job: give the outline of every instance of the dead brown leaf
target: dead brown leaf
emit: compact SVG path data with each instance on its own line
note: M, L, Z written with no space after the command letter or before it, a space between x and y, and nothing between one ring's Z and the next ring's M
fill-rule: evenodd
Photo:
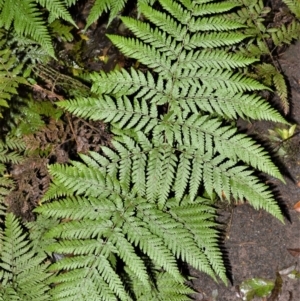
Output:
M287 249L290 254L295 257L299 257L300 255L300 248L290 248L292 249Z
M293 207L295 211L299 212L300 214L300 201L298 201Z

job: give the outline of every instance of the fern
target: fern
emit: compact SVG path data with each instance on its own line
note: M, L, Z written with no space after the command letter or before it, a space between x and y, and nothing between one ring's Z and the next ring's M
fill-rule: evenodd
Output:
M23 160L23 156L20 154L25 150L25 145L22 140L8 135L4 141L0 141L0 206L4 201L4 199L10 192L14 187L14 183L7 172L7 168L6 163L19 163Z
M104 12L108 12L108 10L110 14L108 22L109 25L111 22L125 6L127 0L95 0L95 3L94 3L87 19L87 21L86 28L87 28L99 18ZM152 4L156 1L152 0L138 0L138 7L140 3L145 3Z
M13 134L18 137L23 137L24 135L33 134L44 126L45 126L44 116L54 118L57 120L61 117L63 111L56 109L50 101L46 101L38 102L40 101L27 100L26 104L21 107L21 113L16 122L19 125L13 130Z
M47 237L59 237L63 240L53 245L47 250L65 254L71 253L75 257L63 259L51 268L69 270L74 276L86 274L88 282L93 281L93 289L100 298L103 286L107 288L107 293L116 294L121 299L128 299L119 277L112 268L116 257L125 264L125 268L129 270L141 284L140 291L131 292L137 294L149 289L149 279L144 261L134 252L135 247L152 260L156 266L164 268L166 272L182 285L184 280L180 274L174 256L185 260L214 277L214 268L225 282L225 273L222 263L222 259L216 244L199 229L215 225L211 220L214 211L211 207L205 204L205 200L199 198L191 204L187 199L183 200L184 205L178 206L177 201L169 202L169 207L159 211L155 203L151 204L145 199L122 187L120 183L109 176L100 168L95 169L96 161L92 163L86 166L73 161L74 167L52 166L51 173L56 179L56 188L63 189L68 197L63 200L42 205L37 211L42 212L45 216L59 218L68 218L71 222L63 223L49 231ZM64 282L63 286L57 285L53 294L71 301L75 295L84 300L90 286L82 281L82 277L70 278L62 275L57 277L57 282ZM210 241L210 249L207 254L201 251L205 240ZM89 187L82 197L75 198L71 196L74 192L79 194L84 192L84 188ZM185 227L186 219L194 219L190 227ZM212 239L217 236L216 230L210 229ZM210 256L214 256L213 270L209 262ZM81 155L84 161L90 162L91 158ZM79 169L82 173L82 178L77 177ZM111 271L103 271L101 264ZM95 256L100 256L102 260L96 260ZM96 159L99 154L91 153ZM102 212L101 217L97 212ZM201 214L201 219L196 219ZM68 173L68 179L64 178ZM105 275L109 272L111 276Z
M26 80L20 74L22 70L22 64L19 64L15 55L14 56L9 49L0 50L0 107L9 107L8 101L10 100L12 96L18 93L17 89L20 84L26 84ZM3 117L0 110L0 118Z
M49 290L50 288L46 283L47 278L52 274L46 272L47 263L44 263L45 258L45 254L41 253L37 254L32 250L32 244L23 233L22 228L20 223L12 213L7 213L5 219L5 228L0 237L0 283L0 300L25 300L50 300Z
M278 96L280 97L282 105L285 111L287 112L289 108L288 95L287 87L286 84L285 79L282 73L279 72L273 65L265 63L262 64L255 67L255 76L267 85L269 86L273 86L276 88Z
M49 23L51 23L55 20L58 19L62 19L66 21L76 27L76 25L67 9L66 5L65 6L65 1L57 0L48 1L46 0L37 0L35 1L41 5L41 6L46 8L50 13L49 19ZM67 4L69 6L72 4L68 3Z
M237 12L228 14L227 17L230 20L235 20L241 22L247 26L241 29L242 33L249 35L249 39L244 42L247 47L241 48L241 53L251 58L269 57L270 63L266 69L266 65L261 65L260 63L256 63L256 69L259 73L247 73L255 78L259 75L271 82L281 100L283 112L287 114L289 110L289 104L287 100L287 86L285 80L276 63L276 59L273 54L278 46L285 44L289 44L294 40L299 38L300 27L300 23L298 20L294 20L289 24L283 24L277 28L272 28L266 27L266 19L271 10L270 8L266 7L265 8L262 0L257 0L253 1L247 0L236 0L235 2L241 5L241 8ZM296 9L297 4L292 1L286 1L291 10ZM268 72L272 69L271 73Z
M299 38L300 27L300 23L294 20L287 26L284 23L280 28L276 28L274 32L272 32L272 39L275 45L278 46L282 45L283 44L291 44L293 40L295 40Z
M37 42L50 56L54 57L55 55L50 35L42 14L37 4L38 3L50 11L49 21L51 22L58 18L61 18L76 26L70 15L64 2L60 0L51 1L41 0L36 1L32 0L18 0L14 1L6 0L0 1L0 27L4 27L8 31L12 26L17 35L24 36L28 36Z
M51 290L54 300L151 300L184 300L189 289L184 286L185 280L178 269L177 260L182 260L215 278L219 277L226 283L225 270L218 244L218 233L214 219L216 213L211 204L203 195L217 195L221 198L249 201L256 209L263 208L279 219L283 220L280 210L269 189L253 172L258 170L283 180L278 170L262 147L246 135L238 133L236 127L227 122L238 117L286 122L265 100L251 92L266 89L263 84L244 75L240 70L256 62L259 57L246 57L242 51L236 52L231 50L253 34L242 32L248 27L237 20L226 19L229 11L238 5L232 2L159 0L162 11L155 10L144 1L139 3L140 11L148 21L144 22L125 17L121 19L137 38L131 38L109 35L113 43L125 54L147 67L147 73L134 69L90 74L93 97L82 97L58 103L60 107L80 117L109 122L114 136L111 148L102 146L102 152L81 156L81 162L72 161L71 166L55 165L48 167L54 181L45 196L43 205L35 210L43 215L62 222L48 230L46 237L57 241L47 246L47 251L66 255L52 266L51 270L65 271L52 277L56 286ZM164 288L164 283L179 289L172 292ZM274 85L281 85L277 77ZM103 9L109 8L108 0Z
M73 36L71 32L71 31L73 28L74 27L69 25L65 25L59 20L54 20L50 25L51 30L53 33L58 35L62 40L66 42L70 42L73 40Z
M283 0L283 1L288 7L291 11L293 13L294 13L297 18L300 19L300 5L299 1L295 0Z

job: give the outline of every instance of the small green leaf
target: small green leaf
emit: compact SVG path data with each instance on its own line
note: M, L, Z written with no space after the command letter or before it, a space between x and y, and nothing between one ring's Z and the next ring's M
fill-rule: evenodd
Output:
M269 295L274 287L274 281L268 280L266 280L262 278L251 278L251 279L244 280L240 286L240 292L243 299L244 300L248 301L252 300L255 296L260 297L264 297Z
M298 270L293 270L288 276L289 278L294 279L300 279L300 272L296 271Z

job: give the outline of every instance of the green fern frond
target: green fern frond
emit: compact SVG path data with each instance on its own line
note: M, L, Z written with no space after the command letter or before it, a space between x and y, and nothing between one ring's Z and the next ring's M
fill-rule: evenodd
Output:
M170 277L168 273L163 272L155 271L154 275L155 275L156 282L155 286L151 287L151 289L146 290L134 275L128 271L128 273L133 280L130 284L133 288L132 290L136 292L135 296L136 300L143 301L163 301L167 300L178 301L187 301L191 298L187 295L193 294L193 290L185 285L177 282L172 278Z
M118 185L114 179L113 188L110 181L103 181L104 168L100 166L97 170L93 166L85 167L80 163L74 163L73 167L62 167L58 165L52 166L50 171L57 181L56 185L63 186L77 194L85 194L86 198L71 198L43 205L35 210L49 217L66 218L71 220L51 229L48 236L53 237L59 237L65 241L54 245L48 251L55 251L63 254L70 253L76 255L93 253L97 250L106 256L111 252L117 252L122 260L128 259L126 263L130 270L135 270L134 262L142 264L138 257L131 255L134 261L130 261L127 253L122 249L121 239L132 250L133 246L138 247L158 265L162 267L180 282L182 281L173 257L183 259L214 277L214 273L209 262L194 241L194 235L189 234L189 230L172 218L169 213L156 208L155 202L150 203L143 199L131 194L121 181ZM62 260L52 268L58 268L71 269L80 268L80 264L76 258L66 261ZM93 187L93 189L83 191L78 185L83 179L78 178L79 169L85 179L89 175L94 181L93 185L85 183L85 187ZM107 242L104 246L95 241L87 242L92 238L96 239L102 237ZM145 273L138 276L139 280L146 283ZM205 223L206 218L212 218L212 214L207 216L199 221ZM222 271L222 267L215 263L218 268L218 272ZM184 245L179 244L183 239L187 240ZM178 240L174 242L174 236L178 235ZM127 242L121 233L126 234ZM72 174L77 176L76 180L72 178ZM204 212L210 207L203 207ZM225 274L220 275L225 281ZM98 212L103 212L100 217ZM77 241L84 239L84 242ZM97 164L93 161L93 165ZM186 249L186 245L190 246Z
M4 217L6 212L6 208L5 205L3 205L0 201L0 222L2 226L3 224L3 217ZM2 229L0 232L0 240L2 236Z
M14 29L17 34L24 35L29 35L41 45L50 55L54 57L54 51L48 31L46 26L35 2L31 0L26 0L8 1L6 0L1 11L0 16L0 26L5 28L7 31L11 26L13 22Z
M87 28L93 23L105 12L109 12L109 17L108 24L110 24L117 16L125 6L127 2L127 0L96 0L92 7L88 17L87 20L86 28ZM153 0L138 0L137 5L139 13L140 15L140 5L147 3L152 5L155 1Z
M54 218L50 218L40 215L38 215L34 221L26 223L26 228L28 229L29 233L30 240L32 241L32 250L36 253L47 254L48 258L53 256L53 254L46 253L47 246L48 247L55 242L55 240L50 238L47 238L45 234L51 229L58 225L59 221L58 220Z
M287 26L284 24L282 24L280 28L277 28L275 32L272 32L272 39L275 45L278 46L282 45L283 44L291 44L292 41L295 40L299 39L300 33L299 35L300 29L300 23L294 20Z
M284 76L278 71L274 74L273 79L274 85L278 94L278 96L280 97L282 108L283 106L283 111L286 115L289 111L289 105L288 96L287 85Z
M53 33L58 35L62 40L66 42L70 42L73 40L73 36L71 32L71 31L73 28L73 26L63 24L60 20L54 20L50 25L51 30Z
M192 5L190 1L187 1L188 5L183 1L181 1L184 6L188 9L192 7L193 9L193 13L194 15L200 17L198 16L209 15L214 14L227 12L240 5L240 4L237 3L233 1L224 1L216 3L208 3L214 1L196 1L199 2Z
M17 138L10 135L7 135L4 141L0 141L0 204L4 202L5 197L12 191L14 187L14 183L12 179L7 170L5 163L12 163L16 164L21 162L23 160L23 156L21 154L25 149L25 144L22 139Z
M12 96L18 93L17 89L20 84L26 84L26 80L20 74L22 70L22 64L19 64L15 55L13 55L11 51L7 49L3 49L5 50L0 50L0 108L9 106L8 102ZM0 111L0 118L2 115Z
M213 220L213 217L215 213L214 209L208 205L206 207L207 200L202 198L196 198L194 202L190 202L187 197L183 202L182 206L175 206L170 202L168 203L170 207L170 213L176 220L181 222L185 227L189 229L190 233L194 236L195 241L200 249L204 250L204 252L212 266L217 275L220 275L223 281L226 283L225 272L223 265L223 261L222 256L217 243L211 240L213 236L217 241L219 233L212 228L216 226ZM201 203L201 206L196 205Z
M14 187L14 183L12 179L11 179L6 176L4 176L1 174L0 177L0 204L3 203L4 198L9 194ZM5 168L4 164L0 164L1 173L2 173L2 170L5 170Z
M259 65L256 67L257 73L256 71L257 76L263 79L266 84L270 86L274 86L278 95L279 96L281 101L281 105L285 114L287 114L289 110L288 94L287 89L287 85L283 75L276 69L273 65L264 63L264 64Z
M50 1L44 0L37 0L35 1L41 5L41 6L46 8L50 13L49 19L49 23L53 22L56 19L63 19L71 24L77 28L77 26L75 22L73 20L71 16L63 2L60 0L54 0Z
M299 1L295 0L283 0L283 1L288 7L292 12L293 13L294 13L297 18L300 19L300 5Z
M211 67L219 69L232 69L242 67L244 67L253 63L258 60L251 58L247 59L239 54L229 53L225 51L220 50L220 51L217 50L213 52L204 50L198 53L197 52L193 53L189 53L189 57L184 57L184 53L181 54L180 63L186 64L186 68L200 68L198 67L207 68L211 68Z
M93 80L92 92L103 95L103 101L97 101L97 98L79 99L66 102L60 102L58 105L81 117L88 118L95 120L100 119L112 122L117 126L125 126L123 121L122 123L115 122L119 120L125 120L124 116L130 117L131 121L130 125L139 130L148 123L146 132L152 128L157 122L156 118L157 114L155 102L166 103L168 99L163 79L159 78L156 84L150 72L145 76L142 72L131 69L130 74L123 69L121 74L117 72L93 74L89 77ZM217 92L212 89L213 87L208 88L200 85L198 85L189 90L184 90L177 96L180 104L184 110L191 110L192 104L196 111L195 104L202 110L210 113L214 112L227 117L245 116L259 120L264 119L282 122L285 122L278 112L271 108L263 99L253 95L231 92L226 89L218 89ZM128 100L123 104L126 98L118 98L117 104L112 97L104 94L112 94L117 95L131 95L137 93L135 103L131 104ZM152 100L150 105L145 105L147 100ZM256 110L249 110L250 106L255 106ZM251 88L260 88L263 86L256 85ZM225 85L223 80L218 86ZM184 66L189 66L189 64L180 63ZM234 85L233 84L229 81L227 85ZM130 107L130 111L126 110L126 107ZM143 98L138 102L137 98ZM214 62L211 63L215 66Z
M76 0L63 0L66 6L69 7L73 5L78 1Z
M86 29L100 17L102 13L108 11L111 5L111 3L115 0L96 0L94 4L93 5L86 22ZM124 4L124 1L122 1L123 3L121 4ZM115 3L117 2L116 0ZM114 15L113 17L115 17Z
M0 264L1 270L0 275L1 285L0 296L5 300L21 300L28 301L33 299L42 301L51 300L49 292L50 287L46 283L47 278L51 275L46 271L48 264L44 262L46 256L40 253L36 254L32 249L32 242L28 241L22 230L20 223L12 213L7 213L5 219L5 228L3 232L3 236L0 237Z
M5 140L3 141L0 140L0 149L4 149L4 148L17 151L21 151L25 150L26 146L26 145L22 139L15 137L11 135L7 135L5 138Z
M50 56L55 57L54 50L47 25L44 20L40 9L37 4L39 4L44 7L49 11L50 15L49 17L50 23L59 18L62 18L76 27L76 25L67 9L67 5L63 1L57 0L53 1L39 0L36 1L32 0L17 0L15 1L5 0L0 7L0 27L4 27L7 31L13 26L15 33L20 36L28 36L37 42Z

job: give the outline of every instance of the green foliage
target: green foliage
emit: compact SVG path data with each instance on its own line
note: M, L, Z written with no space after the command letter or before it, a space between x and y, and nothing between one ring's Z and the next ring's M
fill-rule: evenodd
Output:
M289 107L288 96L287 86L285 80L285 79L282 73L276 69L276 67L271 64L264 63L256 66L255 67L255 75L252 76L257 78L268 86L273 86L276 88L278 96L280 97L281 101L285 108L286 113L287 112Z
M22 227L20 223L12 213L8 213L5 217L5 228L0 234L0 300L6 301L7 300L20 300L24 301L39 300L43 301L50 300L49 287L46 281L51 274L45 270L50 263L45 263L46 255L43 253L35 253L32 248L33 246L32 242L24 235Z
M14 187L14 183L7 172L6 165L8 163L17 163L21 162L23 158L21 154L24 150L25 146L24 142L20 139L7 135L4 141L0 141L0 207L4 200L4 199Z
M282 221L282 214L267 185L261 182L256 172L263 172L283 180L278 170L265 150L247 135L240 134L232 121L242 118L286 123L279 113L255 93L272 85L277 89L287 111L287 91L283 76L274 65L259 63L262 55L273 55L266 40L271 39L275 46L290 42L297 37L298 21L275 30L264 27L269 10L263 7L262 1L159 0L156 6L159 10L152 8L154 0L138 0L138 9L145 22L126 17L121 19L135 37L108 36L112 42L127 56L138 62L144 68L88 74L92 86L90 98L85 86L82 93L73 84L75 99L57 103L61 109L57 110L50 102L35 102L27 99L27 105L21 108L22 117L13 133L17 136L32 133L44 125L43 115L58 118L64 109L80 117L110 123L114 137L109 147L102 146L100 153L92 152L67 165L51 165L49 169L53 182L37 210L37 220L23 227L12 214L6 214L5 224L0 236L0 300L160 300L189 300L188 295L192 292L180 270L179 262L183 261L214 278L227 282L226 273L219 245L218 225L215 221L216 211L211 200L216 194L220 199L247 201L257 209L263 208ZM66 9L77 0L54 1L38 0L14 1L0 0L1 26L8 30L13 26L25 49L29 44L33 52L31 38L42 46L47 53L54 56L49 30L40 6L49 11L48 20L51 32L71 41L70 27L57 19L60 18L74 25ZM14 51L3 50L3 77L0 86L4 107L11 95L16 94L18 84L26 82L19 75L23 66ZM13 185L6 171L6 162L18 162L21 158L14 150L23 151L23 144L18 140L8 138L0 147L0 214L5 211L1 203ZM126 1L96 0L87 21L89 27L105 10L110 12L109 23L124 8ZM285 0L295 14L298 3ZM56 257L56 263L49 265L47 257ZM39 66L44 76L50 69ZM29 239L25 233L27 227L30 234ZM7 49L6 44L2 42L0 47ZM250 68L255 69L255 75L250 73ZM28 56L32 63L34 53ZM22 21L27 15L28 21Z
M55 55L48 28L40 9L37 3L43 7L50 11L49 21L51 22L58 18L61 18L76 26L72 18L67 10L66 3L60 0L49 1L45 0L15 0L17 1L4 0L0 1L0 26L8 30L9 30L13 24L13 30L20 36L28 36L34 40L42 46L50 56L54 57Z
M300 38L300 24L299 20L295 19L288 24L283 23L278 27L270 27L265 24L268 24L267 19L271 12L270 7L265 7L262 0L235 0L234 2L241 7L236 12L228 14L226 17L230 20L240 22L246 26L240 30L250 37L244 41L241 49L241 53L249 58L257 59L257 63L253 65L255 66L254 72L247 71L247 74L255 78L263 79L266 84L274 87L281 100L282 108L284 113L287 114L289 110L289 105L287 97L287 85L274 56L277 47L285 44L289 44L294 40ZM297 15L299 8L299 1L295 0L284 1L293 13ZM260 59L263 55L265 60L267 56L270 62L271 63L260 65Z
M53 1L37 0L19 0L15 1L3 0L0 3L0 36L1 40L0 45L0 110L3 107L9 107L9 101L13 95L18 94L18 88L20 84L29 84L26 80L28 75L27 71L30 70L31 64L42 63L46 64L50 56L54 58L55 54L50 33L58 35L65 39L69 40L72 38L70 32L70 27L59 23L58 18L62 19L76 26L67 9L73 2L58 0ZM49 18L50 26L45 21L45 12L42 8L49 10ZM2 117L1 110L0 117Z
M59 119L62 114L62 110L56 108L51 102L46 100L40 101L27 100L27 103L23 105L20 109L21 113L16 121L18 125L13 131L14 135L21 138L25 135L32 134L43 127L45 124L44 117L51 117L55 119Z
M263 99L255 98L244 92L265 88L261 84L234 71L230 65L232 57L218 48L215 55L209 55L205 61L207 49L197 50L200 45L204 48L209 47L203 41L201 33L193 34L198 28L199 24L193 18L191 12L182 10L179 14L182 23L190 21L191 25L179 25L167 15L144 5L142 13L161 28L153 30L148 24L127 18L121 19L141 40L114 36L109 37L127 56L131 56L158 73L156 82L150 73L144 74L133 69L129 72L124 71L107 74L103 73L90 75L93 82L92 92L98 94L99 98L83 98L59 104L63 107L79 116L110 121L121 137L115 139L114 147L119 154L107 154L115 165L119 161L120 175L120 182L129 187L130 181L138 181L133 178L135 158L131 160L131 156L139 157L141 152L147 157L139 165L138 175L144 174L146 165L147 190L152 192L145 195L149 201L158 201L163 208L169 193L159 187L164 187L169 191L173 191L179 201L188 188L192 200L202 185L211 194L214 189L220 197L225 192L229 199L231 194L236 198L246 198L257 208L269 208L275 216L280 217L279 211L267 192L263 197L258 197L255 192L264 190L251 173L249 166L281 178L278 171L264 151L249 138L241 134L236 135L236 129L223 124L220 118L227 119L239 116L285 122ZM207 40L215 40L215 47L228 44L227 40L218 40L219 32L212 31L206 34ZM161 1L162 5L171 11L177 7L174 2ZM158 107L163 105L168 108L165 114L158 113ZM227 35L230 39L230 44L235 38L236 32L230 31ZM135 130L131 138L125 135L124 129ZM144 191L142 182L137 189L142 197ZM239 57L243 64L249 64L249 60ZM164 171L164 165L172 168ZM163 190L165 197L159 198ZM152 138L147 139L141 132ZM183 43L187 38L191 43ZM170 35L166 39L166 30ZM241 166L241 160L247 165ZM235 103L230 108L228 103ZM267 196L268 202L262 201ZM152 191L156 186L156 194ZM198 11L196 6L192 11ZM216 59L221 64L215 64ZM170 181L165 182L166 176ZM228 70L220 66L227 66ZM140 181L143 177L137 176Z
M0 50L0 107L9 107L8 101L10 100L11 96L17 94L17 89L20 84L26 84L26 79L19 75L22 71L22 64L19 64L15 55L14 56L9 49ZM0 118L3 117L0 110ZM0 35L1 38L1 32Z
M237 128L227 122L238 117L269 120L285 123L284 119L263 99L251 92L267 88L257 81L244 75L239 69L246 68L257 61L258 57L249 57L231 50L252 34L243 32L245 25L236 20L225 19L229 10L237 6L231 2L207 2L159 0L163 10L159 11L144 3L140 3L139 7L147 22L124 17L122 21L137 37L131 38L109 35L112 42L125 54L147 67L148 71L143 72L134 69L90 74L93 97L78 97L73 100L57 103L60 107L80 117L109 122L115 135L110 148L103 146L101 154L92 152L88 155L81 155L81 162L72 161L70 166L54 165L48 167L54 181L45 196L43 205L35 210L42 215L61 222L47 231L46 237L56 241L46 246L46 251L61 254L63 258L51 266L51 270L65 272L56 274L52 279L56 285L51 291L54 300L175 300L186 300L189 289L184 286L185 280L178 269L177 260L182 260L215 278L219 277L226 283L225 269L218 243L218 233L214 219L216 213L209 200L204 198L204 193L211 197L215 194L224 199L246 200L257 209L263 208L282 221L282 214L269 189L253 172L258 170L282 179L278 170L262 147L246 135L237 133Z
M104 284L110 294L121 294L120 299L128 300L121 280L113 268L117 259L122 261L140 283L139 289L143 291L151 287L147 267L139 255L140 252L151 259L157 267L161 267L180 284L184 281L179 272L175 258L181 258L197 268L213 276L215 271L225 282L225 272L217 243L218 232L211 227L217 225L213 222L214 210L207 204L207 200L199 198L192 202L187 198L183 199L180 205L175 199L171 199L162 211L156 202L150 202L133 190L132 191L114 177L109 175L113 172L105 169L99 163L104 160L98 153L91 153L92 157L81 156L87 165L75 162L73 167L55 165L49 169L55 179L54 184L47 193L46 199L54 196L67 195L63 200L43 205L36 210L46 216L70 220L50 230L48 237L61 238L60 242L53 244L49 250L64 254L73 254L77 256L61 260L52 269L61 269L74 270L78 276L89 271L94 274L95 294L101 295L101 288ZM64 286L57 285L55 289L65 294L72 291L72 295L68 295L71 301L73 295L82 296L87 292L82 288L91 289L82 281L82 277L70 278L63 276L58 277L57 282L64 282ZM136 247L140 250L138 254L134 252ZM73 194L84 195L73 198ZM140 291L133 291L134 294L140 294ZM78 286L78 290L70 290ZM102 265L107 267L104 271ZM98 260L99 255L102 259ZM106 275L109 271L110 276Z
M276 151L279 156L285 157L289 155L292 156L293 154L293 146L291 138L292 138L298 133L295 133L297 126L295 123L294 125L290 126L285 126L277 127L272 130L270 129L268 130L269 134L268 137L270 140L273 147L273 150Z
M259 297L266 297L271 294L272 291L274 287L274 281L264 279L260 278L252 278L244 281L243 281L239 287L240 296L243 300L250 301L256 296Z
M64 41L66 42L70 42L73 40L73 36L71 32L71 31L73 28L73 26L63 24L60 20L54 20L50 25L51 31Z
M125 0L95 0L95 3L94 3L87 19L87 21L86 28L87 28L99 18L104 12L108 12L108 10L110 14L108 24L116 17L125 6L125 4L129 1ZM156 1L154 0L138 0L138 6L139 8L139 4L145 3L152 4Z
M299 19L300 19L300 2L297 0L283 0L283 1L288 7L295 16Z

